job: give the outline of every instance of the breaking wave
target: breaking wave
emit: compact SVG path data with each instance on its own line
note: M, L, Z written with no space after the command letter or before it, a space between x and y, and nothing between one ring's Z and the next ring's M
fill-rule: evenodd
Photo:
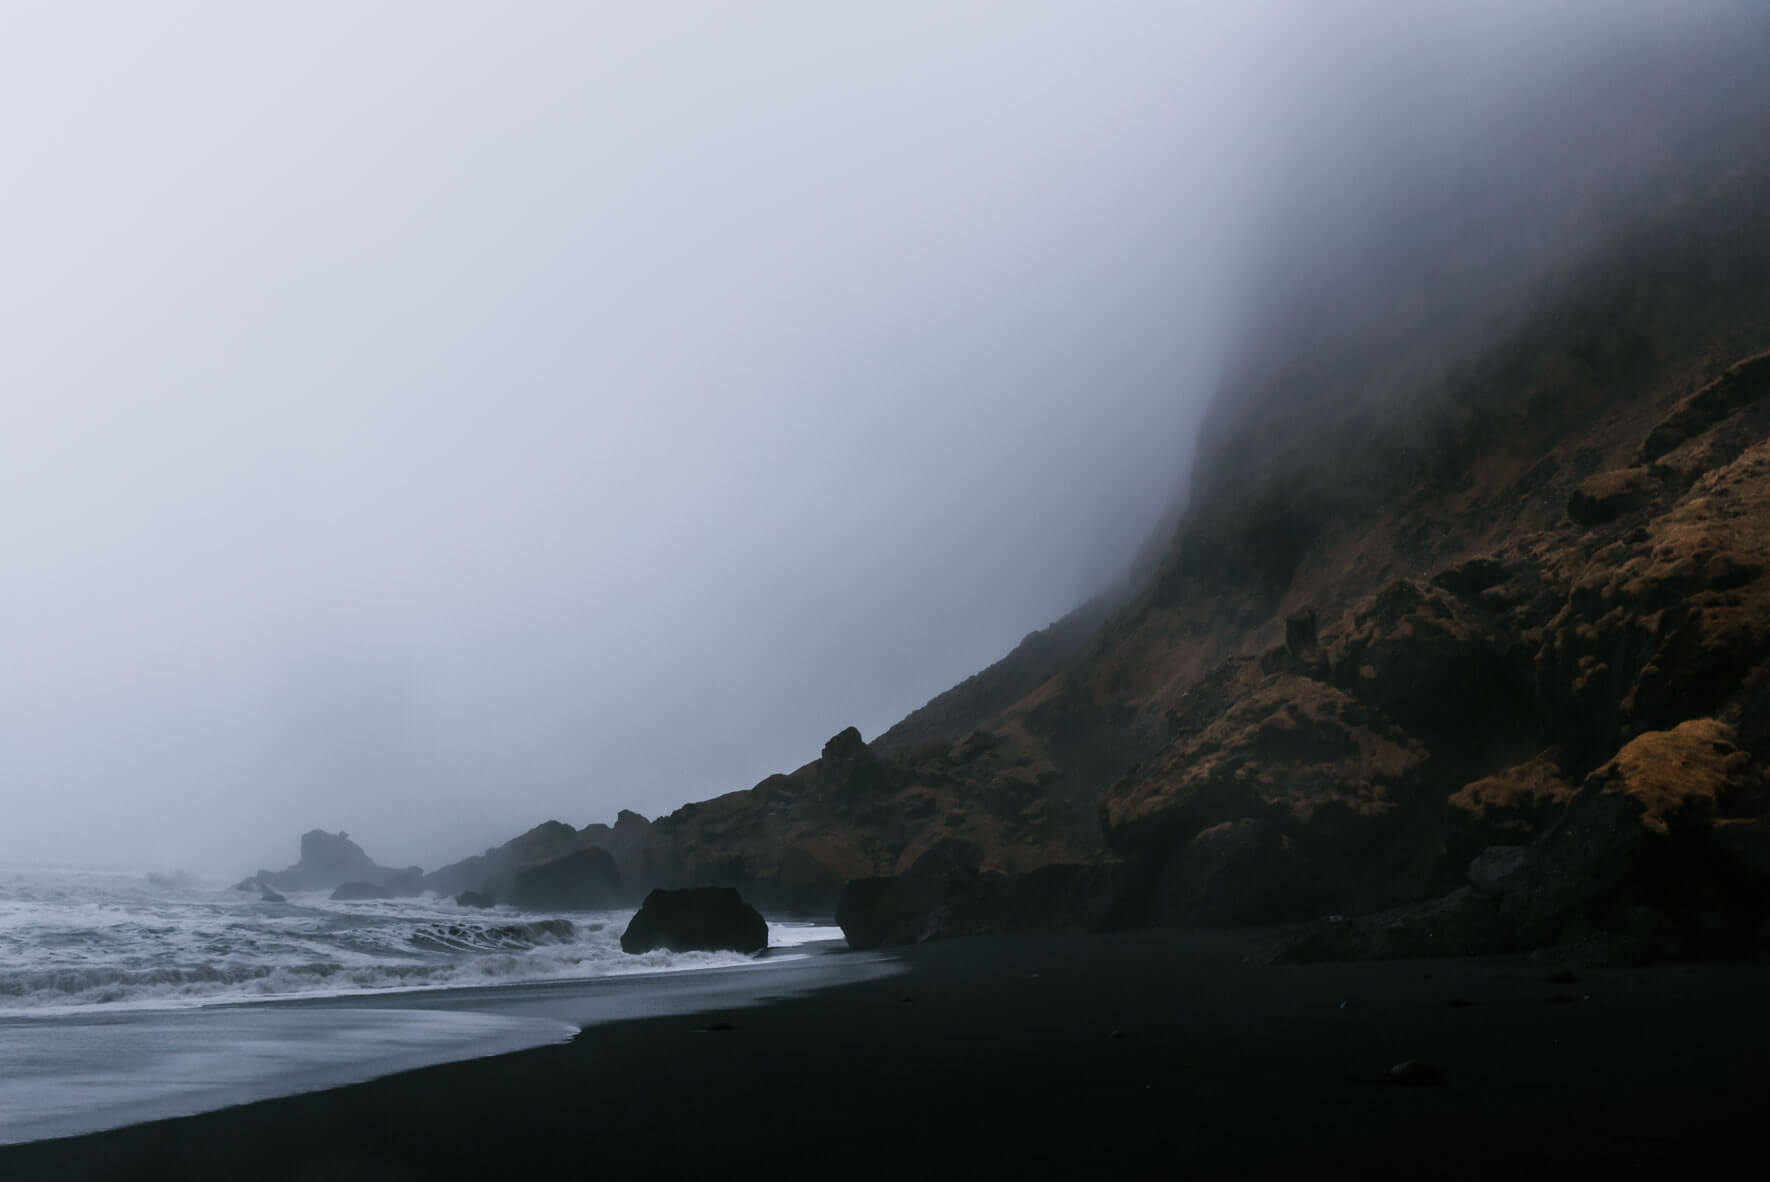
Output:
M186 875L140 876L79 871L0 871L0 1014L25 1015L103 1008L156 1009L295 996L342 995L386 990L480 986L741 965L753 960L739 953L622 953L617 942L631 911L540 917L503 909L467 911L437 896L383 901L335 902L323 894L292 895L276 904ZM772 949L840 936L835 929L804 924L770 924Z

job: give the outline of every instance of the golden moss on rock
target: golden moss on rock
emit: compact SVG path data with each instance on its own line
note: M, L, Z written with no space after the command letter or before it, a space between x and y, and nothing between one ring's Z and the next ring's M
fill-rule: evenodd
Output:
M1587 783L1601 792L1624 796L1639 806L1641 824L1653 832L1666 836L1673 821L1709 823L1724 813L1745 789L1751 756L1738 748L1733 730L1715 719L1696 719L1682 723L1668 731L1649 732L1636 737L1590 777Z

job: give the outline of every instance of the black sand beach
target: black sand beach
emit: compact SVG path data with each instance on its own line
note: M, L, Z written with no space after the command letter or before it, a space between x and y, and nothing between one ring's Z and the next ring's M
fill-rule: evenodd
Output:
M1251 964L1252 936L1139 931L1123 935L980 939L922 946L901 954L902 971L776 1001L766 992L790 976L718 974L706 1013L632 1018L589 1027L570 1044L408 1072L373 1082L80 1137L0 1149L0 1177L278 1179L694 1175L775 1168L854 1176L1057 1171L1201 1176L1486 1177L1628 1175L1695 1169L1758 1156L1770 1102L1764 1052L1770 1032L1770 966L1680 966L1560 973L1553 962L1523 958L1305 966ZM513 1011L592 1019L598 988L513 991ZM1434 1065L1438 1084L1405 1087L1387 1079L1390 1067L1409 1058ZM499 1006L489 992L433 999L439 1004ZM756 989L737 1006L733 984Z

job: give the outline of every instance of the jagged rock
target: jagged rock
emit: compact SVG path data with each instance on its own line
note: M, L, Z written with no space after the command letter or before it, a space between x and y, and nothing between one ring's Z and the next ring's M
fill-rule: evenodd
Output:
M1292 891L1290 847L1279 826L1270 820L1244 818L1206 828L1168 858L1160 873L1155 892L1153 920L1161 925L1212 927L1267 922L1283 914Z
M633 891L648 880L648 868L644 848L653 823L638 812L621 809L613 826L597 823L587 824L577 832L576 839L579 846L594 846L606 850L614 858L626 889Z
M1528 696L1529 678L1525 659L1515 659L1506 640L1496 633L1487 614L1443 588L1410 580L1397 580L1353 607L1341 620L1336 637L1327 647L1334 685L1374 707L1428 745L1442 761L1470 747L1485 767L1493 739L1530 732L1535 727Z
M851 948L860 949L916 943L924 938L930 916L947 900L973 883L978 876L983 851L974 843L946 838L928 849L900 875L864 877L845 884L836 904L835 918Z
M333 888L347 882L381 884L393 879L410 876L417 868L404 871L379 866L341 830L337 835L316 829L303 834L300 843L301 856L298 863L280 872L260 870L255 878L263 884L279 891L307 891Z
M1522 869L1530 854L1529 848L1522 846L1493 846L1488 848L1470 862L1466 874L1469 884L1486 896L1499 899L1505 892L1506 884Z
M626 953L637 954L661 948L672 952L729 950L753 954L765 950L768 944L767 923L760 913L731 888L705 887L651 891L621 937L621 947Z
M618 900L621 887L621 875L611 854L601 848L591 847L572 852L561 858L519 871L513 876L510 897L512 903L518 907L537 910L597 910L613 906Z
M819 766L819 778L828 787L839 792L860 793L877 790L885 780L881 763L864 741L858 729L849 727L830 739L824 746Z
M1405 838L1415 826L1430 825L1418 793L1427 751L1381 713L1332 686L1298 675L1284 674L1259 679L1198 731L1183 735L1108 790L1102 806L1102 825L1110 845L1123 856L1162 864L1210 826L1247 819L1271 822L1290 843L1286 895L1273 901L1273 910L1292 915L1306 914L1325 900L1383 900L1390 892L1410 890L1432 861L1417 840Z
M652 825L642 815L622 809L614 826L591 824L580 830L557 820L547 821L499 846L437 870L423 880L423 887L443 895L471 891L514 900L517 875L583 850L600 849L613 858L623 886L633 889L647 877L643 846Z
M1285 647L1292 655L1300 660L1307 660L1312 652L1318 649L1317 616L1313 608L1305 608L1286 617L1285 622Z
M1125 925L1141 891L1133 868L1123 863L1053 864L1019 874L983 873L948 896L929 913L918 936L918 941L1025 932L1101 932Z
M1715 720L1698 718L1666 731L1639 735L1586 780L1564 814L1537 842L1527 860L1502 883L1502 906L1526 948L1587 939L1599 933L1625 937L1633 926L1663 927L1659 914L1670 918L1679 926L1678 954L1738 954L1770 902L1729 876L1727 850L1716 838L1717 821L1726 822L1741 806L1762 806L1762 782L1747 753L1736 748L1731 730ZM1656 930L1651 944L1663 954L1667 941Z
M374 883L351 881L339 885L332 893L330 897L333 901L389 900L395 897L393 891Z
M1648 505L1660 489L1659 482L1647 468L1628 468L1601 473L1589 478L1576 487L1568 500L1567 515L1578 524L1589 527L1603 524Z
M1472 597L1505 581L1510 573L1506 565L1493 556L1478 556L1446 568L1432 577L1432 584L1460 597Z
M1548 722L1594 757L1613 750L1633 732L1666 728L1682 720L1719 712L1744 685L1749 672L1770 655L1770 455L1770 443L1759 443L1699 479L1669 510L1589 556L1578 552L1558 554L1569 581L1564 605L1541 629L1542 642L1536 660L1536 694Z
M495 900L492 895L480 892L466 891L455 896L455 903L459 906L468 908L487 909L495 907Z
M1757 400L1770 390L1770 352L1736 362L1716 379L1680 402L1675 409L1655 426L1638 450L1639 461L1644 464L1653 462L1741 408Z
M1447 856L1452 866L1467 861L1489 846L1526 844L1552 822L1574 795L1574 787L1563 778L1558 763L1546 754L1465 785L1447 799Z
M858 950L967 936L1035 931L1101 931L1121 924L1134 899L1132 870L1124 864L1056 864L1014 875L969 870L963 857L943 850L932 861L926 856L903 875L857 880L846 885L838 902L836 918L851 948Z

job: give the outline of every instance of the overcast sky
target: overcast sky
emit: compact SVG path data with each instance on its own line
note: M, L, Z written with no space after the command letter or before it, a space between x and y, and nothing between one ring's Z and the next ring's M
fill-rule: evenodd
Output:
M653 815L799 765L850 723L870 737L1113 580L1184 483L1194 428L1250 289L1249 271L1310 242L1309 202L1330 197L1336 234L1413 173L1527 116L1533 94L1597 54L1738 36L1761 6L1720 0L1404 3L578 3L24 4L12 2L0 62L0 858L240 871L292 861L301 830L347 828L381 862L438 865L552 817L580 825L631 807Z

